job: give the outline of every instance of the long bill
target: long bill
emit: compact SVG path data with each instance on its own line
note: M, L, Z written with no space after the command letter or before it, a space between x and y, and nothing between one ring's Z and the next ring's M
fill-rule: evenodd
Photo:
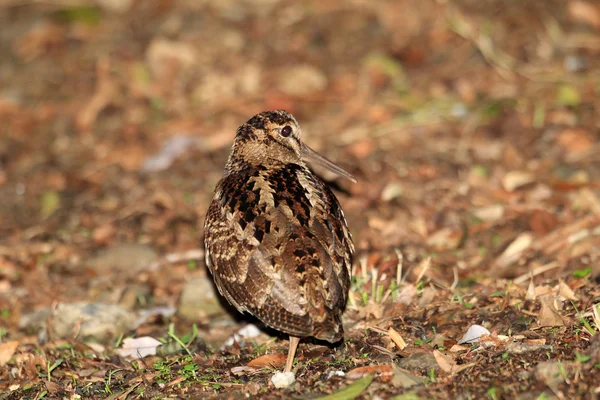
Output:
M357 182L356 178L348 172L343 169L331 161L321 155L303 143L302 146L302 157L305 161L312 162L318 165L323 167L339 176L347 179L355 183Z

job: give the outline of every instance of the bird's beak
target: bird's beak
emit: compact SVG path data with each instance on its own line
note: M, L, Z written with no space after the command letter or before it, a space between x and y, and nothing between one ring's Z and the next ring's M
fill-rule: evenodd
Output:
M312 162L318 165L323 167L341 177L343 177L355 183L357 182L356 178L352 175L331 161L319 154L315 151L306 145L307 144L302 143L301 152L301 156L305 161Z

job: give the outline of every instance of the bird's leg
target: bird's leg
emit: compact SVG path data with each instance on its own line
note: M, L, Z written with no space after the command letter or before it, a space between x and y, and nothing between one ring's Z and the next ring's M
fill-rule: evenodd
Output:
M289 347L287 359L286 364L284 371L285 372L291 372L292 367L295 356L296 350L299 343L300 339L299 337L291 336L289 338Z

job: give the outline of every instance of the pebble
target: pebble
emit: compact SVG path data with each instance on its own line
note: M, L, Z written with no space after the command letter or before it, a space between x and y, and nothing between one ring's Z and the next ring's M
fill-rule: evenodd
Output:
M208 276L203 276L189 280L184 286L180 299L180 303L178 309L178 314L190 320L196 321L203 318L226 314L225 310L221 304L215 292L213 284Z
M150 269L155 262L159 259L157 254L150 246L139 244L119 244L100 252L86 262L86 267L94 271L100 276L110 272L115 272L122 273L129 276L133 276L143 270Z
M277 372L272 376L271 381L277 389L285 388L289 387L295 383L295 374L292 372Z
M112 342L121 335L131 330L136 319L136 315L128 311L119 305L99 303L81 303L59 304L51 311L47 309L25 315L21 318L20 325L22 329L44 331L48 327L50 339L60 338L65 339L71 339L75 337L81 341L88 341L104 343Z

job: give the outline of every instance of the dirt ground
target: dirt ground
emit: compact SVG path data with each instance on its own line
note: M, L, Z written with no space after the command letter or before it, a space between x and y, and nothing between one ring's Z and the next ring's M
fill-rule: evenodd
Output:
M0 399L326 398L333 399L417 399L421 398L558 399L600 398L600 4L592 0L431 0L345 1L239 0L213 1L171 0L0 0ZM301 342L295 367L296 383L278 390L270 379L286 359L287 338L226 307L216 298L203 261L202 222L238 126L259 111L281 108L291 111L301 124L305 142L355 175L360 182L353 184L316 169L332 185L343 206L357 249L350 299L344 317L345 341L336 347L309 340Z

